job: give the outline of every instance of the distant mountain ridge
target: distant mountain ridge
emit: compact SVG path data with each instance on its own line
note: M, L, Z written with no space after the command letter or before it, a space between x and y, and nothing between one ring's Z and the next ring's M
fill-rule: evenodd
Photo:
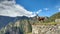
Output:
M33 23L33 20L30 20L31 18L25 16L19 17L19 16L18 17L9 17L7 18L7 16L1 16L1 17L6 19L6 18L9 20L9 18L13 18L13 21L6 23L7 24L2 26L1 30L0 30L0 34L16 34L17 33L17 34L24 34L28 32L31 32L32 31L31 28L33 28L31 27L31 23ZM5 24L4 22L3 24ZM12 20L12 19L11 19ZM7 20L6 21L7 21ZM4 27L5 26L5 27Z
M6 25L10 22L13 22L15 18L10 17L6 16L0 16L0 28L1 28Z
M27 19L31 19L29 17L23 16L19 17L21 16L16 17L12 17L4 16L0 16L0 28L4 27L6 25L11 22L15 22L19 20Z

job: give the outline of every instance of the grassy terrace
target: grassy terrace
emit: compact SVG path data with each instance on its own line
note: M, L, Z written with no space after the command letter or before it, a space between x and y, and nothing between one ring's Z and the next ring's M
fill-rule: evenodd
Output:
M44 22L42 23L35 23L32 25L53 25L60 24L60 23L52 22L46 22L48 23Z
M27 34L32 34L32 32L31 32Z
M51 22L45 23L46 22L42 23L36 23L33 25L53 25L60 24L60 23ZM32 32L27 33L30 34L32 34Z

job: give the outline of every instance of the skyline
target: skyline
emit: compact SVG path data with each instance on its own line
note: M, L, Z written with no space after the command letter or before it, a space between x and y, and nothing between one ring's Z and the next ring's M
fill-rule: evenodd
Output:
M41 16L48 16L49 17L57 12L60 12L60 0L16 0L16 3L21 5L22 6L27 10L33 12L39 12L38 15Z
M58 12L60 12L60 0L0 0L0 15L5 16L13 17L22 16L32 17L36 16L37 13L38 15L39 16L44 16L42 17L46 16L49 17Z

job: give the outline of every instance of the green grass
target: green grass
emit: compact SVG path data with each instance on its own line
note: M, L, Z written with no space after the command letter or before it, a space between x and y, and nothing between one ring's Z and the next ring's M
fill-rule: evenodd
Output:
M32 34L32 32L27 33L30 34Z
M33 24L36 25L53 25L60 24L60 23L52 22L45 23L47 22L39 23L41 22Z

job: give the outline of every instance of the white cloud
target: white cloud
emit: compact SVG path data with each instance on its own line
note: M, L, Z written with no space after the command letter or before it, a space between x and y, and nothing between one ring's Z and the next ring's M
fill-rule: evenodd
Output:
M57 9L60 11L60 8Z
M33 12L27 11L25 8L18 4L15 4L15 1L14 3L10 1L11 2L6 1L8 2L5 1L1 3L0 4L0 15L13 17L20 16L22 16L33 17L37 14L34 13L33 15Z
M36 12L38 15L42 10L41 9Z
M45 8L43 9L47 11L48 9L49 8Z

